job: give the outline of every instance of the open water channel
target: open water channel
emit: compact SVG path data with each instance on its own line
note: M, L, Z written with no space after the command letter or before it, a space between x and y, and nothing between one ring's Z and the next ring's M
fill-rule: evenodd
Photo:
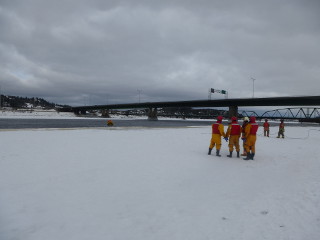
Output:
M86 128L103 127L107 127L107 119L99 118L90 118L68 119L38 119L6 118L0 118L0 129L30 129L53 128ZM177 127L200 126L212 126L210 125L216 121L214 120L178 120L174 119L170 120L164 120L160 119L157 121L150 121L146 119L132 119L128 120L120 119L113 119L114 125L116 127L146 127L150 128L165 127ZM295 126L299 125L308 126L312 126L316 125L319 126L319 124L308 123L290 122L290 124L285 126ZM271 126L279 126L279 121L269 121ZM223 124L227 126L228 122L224 120ZM263 122L258 121L259 125L262 126ZM242 124L242 121L239 122Z
M36 119L18 119L0 118L0 129L19 129L42 128L86 128L103 127L107 127L107 119L92 118L84 119ZM174 127L200 126L209 126L214 122L211 120L204 121L188 120L166 120L150 121L146 119L123 120L115 119L111 121L113 121L115 127Z

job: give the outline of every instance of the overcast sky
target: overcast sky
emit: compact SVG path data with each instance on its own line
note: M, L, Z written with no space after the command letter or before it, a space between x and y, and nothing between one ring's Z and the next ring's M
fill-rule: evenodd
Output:
M140 102L208 99L208 90L212 88L229 91L229 98L253 97L253 77L254 79L254 97L320 95L320 0L314 0L191 0L7 0L0 0L0 85L2 94L18 96L41 97L58 104L80 105L111 104L133 102ZM224 98L224 95L213 94L211 98Z

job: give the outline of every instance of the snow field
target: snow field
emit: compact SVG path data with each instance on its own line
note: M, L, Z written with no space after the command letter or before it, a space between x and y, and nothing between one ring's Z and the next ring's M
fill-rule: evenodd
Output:
M285 134L289 136L284 139L275 139L276 127L271 128L271 138L259 136L256 145L257 153L254 161L246 161L236 158L227 158L228 150L227 144L224 140L221 152L223 157L208 156L207 152L211 136L211 127L186 128L119 128L64 130L34 130L0 131L0 207L0 239L47 240L66 239L82 240L86 239L139 240L145 239L152 240L168 239L181 240L203 240L212 239L245 240L268 239L299 240L303 239L316 240L320 238L320 159L317 152L320 136L319 127L287 127Z

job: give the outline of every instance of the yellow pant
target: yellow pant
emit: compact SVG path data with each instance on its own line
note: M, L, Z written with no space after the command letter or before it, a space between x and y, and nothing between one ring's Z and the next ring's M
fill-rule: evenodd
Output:
M221 149L221 135L219 134L212 134L211 142L209 148L211 149L216 146L216 149L219 150Z
M238 135L231 135L229 139L229 151L231 152L233 151L233 147L235 147L236 151L239 152L240 150L239 140L240 136Z
M246 140L245 143L245 149L247 153L250 153L250 149L252 154L253 153L255 153L255 149L256 135L249 135Z

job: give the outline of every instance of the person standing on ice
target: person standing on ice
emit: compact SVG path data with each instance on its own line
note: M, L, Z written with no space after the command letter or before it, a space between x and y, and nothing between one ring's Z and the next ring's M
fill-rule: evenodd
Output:
M284 121L282 118L280 121L278 134L277 138L280 138L280 134L281 135L283 139L284 137L284 133L285 131L284 126L285 128Z
M269 130L270 124L269 124L267 119L265 119L265 121L263 125L264 131L264 136L270 137L269 136Z
M108 120L107 123L108 126L113 126L114 124L112 120Z
M229 150L230 154L226 156L232 158L233 148L235 147L237 154L238 159L240 156L240 150L239 139L242 131L242 127L240 125L237 121L237 119L234 115L231 119L232 122L229 125L226 134L226 138L228 139L229 137Z
M247 157L242 160L254 160L255 151L256 135L259 126L256 122L256 118L253 116L251 116L248 124L245 128L245 131L244 136L242 136L243 139L245 144L245 148L247 153Z
M216 146L216 156L217 156L221 157L220 153L221 145L221 136L223 136L227 141L224 131L224 127L222 123L223 117L218 115L216 123L212 124L212 136L210 144L209 149L208 155L212 155L211 154L212 149Z
M245 128L249 122L249 118L248 117L244 117L244 118L242 126L242 135L243 137L245 133L244 130L245 132ZM243 154L242 152L241 156L247 156L247 154L245 148L245 143L243 140Z

